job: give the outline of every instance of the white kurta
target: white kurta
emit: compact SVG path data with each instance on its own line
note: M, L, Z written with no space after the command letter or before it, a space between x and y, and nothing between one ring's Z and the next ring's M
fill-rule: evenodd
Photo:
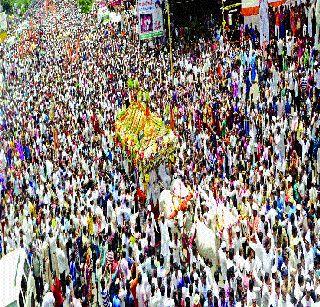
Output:
M319 175L320 171L320 148L318 148L317 155L317 172Z
M268 1L266 0L261 0L260 5L259 13L260 17L260 45L262 46L264 42L269 43L269 25L268 6Z
M169 240L170 240L168 228L167 222L165 219L164 223L160 222L161 241L161 253L164 257L169 255Z

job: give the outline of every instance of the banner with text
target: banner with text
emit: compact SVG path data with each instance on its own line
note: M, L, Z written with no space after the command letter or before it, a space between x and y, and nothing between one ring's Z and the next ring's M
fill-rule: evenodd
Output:
M163 21L162 0L138 0L138 6L137 6L139 21L139 32L141 40L148 39L161 36L163 35Z
M7 16L5 12L0 12L0 32L5 31L7 31Z

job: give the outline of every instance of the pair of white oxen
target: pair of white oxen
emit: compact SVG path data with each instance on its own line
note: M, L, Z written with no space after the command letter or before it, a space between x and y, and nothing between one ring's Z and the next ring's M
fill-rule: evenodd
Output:
M195 233L195 241L199 254L203 257L207 259L213 259L216 255L216 242L214 233L206 224L199 220L194 223L190 215L189 209L183 212L184 211L179 210L181 203L188 198L190 198L191 192L184 184L181 179L174 179L171 184L170 189L163 190L160 194L159 199L159 206L160 212L164 214L165 218L168 220L168 224L171 228L173 225L172 217L174 211L178 211L177 215L185 214L190 216L185 217L189 222L184 223L184 231L189 234L189 238ZM191 199L188 203L189 208L195 204Z

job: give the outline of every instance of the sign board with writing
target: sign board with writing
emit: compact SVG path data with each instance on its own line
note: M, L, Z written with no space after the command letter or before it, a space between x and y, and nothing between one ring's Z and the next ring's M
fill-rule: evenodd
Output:
M141 40L148 39L161 36L163 35L163 23L162 0L138 0L138 6L137 6L139 21L139 32Z

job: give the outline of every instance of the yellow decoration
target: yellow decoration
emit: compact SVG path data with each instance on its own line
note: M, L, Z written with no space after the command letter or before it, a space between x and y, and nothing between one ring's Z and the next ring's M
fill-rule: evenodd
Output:
M123 149L128 151L130 158L138 164L143 172L145 173L155 166L166 160L172 159L178 143L178 139L174 134L170 127L165 125L159 116L149 111L144 103L139 101L137 102L132 102L127 109L123 108L117 115L117 119L115 124L116 128L116 136L120 142ZM145 178L147 183L147 178Z
M7 36L7 32L0 32L0 43L4 42L6 40Z
M149 183L150 179L150 175L149 174L145 174L145 182L148 183Z

